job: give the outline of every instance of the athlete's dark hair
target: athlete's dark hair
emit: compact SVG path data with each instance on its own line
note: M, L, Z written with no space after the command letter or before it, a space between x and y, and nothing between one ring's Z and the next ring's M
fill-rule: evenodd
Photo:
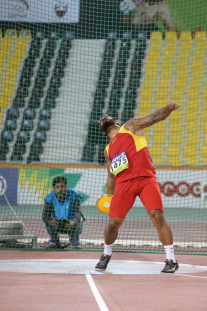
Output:
M54 178L52 184L53 187L57 184L61 182L62 182L66 183L64 184L67 185L67 181L66 177L62 176L58 176Z

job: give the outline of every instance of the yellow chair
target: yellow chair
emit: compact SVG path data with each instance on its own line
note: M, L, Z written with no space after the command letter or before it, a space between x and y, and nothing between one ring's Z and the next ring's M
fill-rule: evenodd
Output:
M167 147L167 152L166 150L167 157L171 158L172 157L179 157L180 155L180 145L171 145Z
M201 122L207 123L207 110L203 111L201 113Z
M190 121L186 123L185 128L185 132L188 133L192 134L194 132L195 135L199 130L199 126L197 122L198 121Z
M19 33L19 38L23 38L30 39L32 38L31 31L30 30L22 29Z
M179 77L176 77L173 87L175 88L173 89L182 89L186 88L187 84L187 79Z
M8 38L17 39L17 30L15 29L7 29L5 33L5 38L10 37Z
M194 157L186 157L184 161L185 163L185 165L198 165L199 163L199 162L198 158Z
M168 121L171 122L181 122L182 120L182 112L181 107L180 109L173 112L172 112L168 118Z
M164 88L158 87L156 91L156 99L167 99L168 95L168 89Z
M182 31L180 35L180 41L192 41L192 35L190 31Z
M170 122L169 125L169 129L170 133L181 133L183 126L180 122Z
M180 100L182 100L184 95L184 88L175 88L175 86L172 90L171 96L172 100L173 98L179 101Z
M144 129L145 138L148 144L149 140L149 127Z
M204 70L204 59L200 58L196 59L193 59L191 64L191 68L193 72L203 72Z
M163 145L155 145L157 146L152 145L149 150L151 156L153 161L156 165L159 164L163 164L164 162L163 153L164 155L164 149Z
M195 101L188 101L186 104L186 110L194 110L192 111L199 110L201 106L201 105L200 101L197 99L193 100Z
M145 66L145 70L146 72L149 71L156 71L158 66L158 62L157 59L147 59L146 62Z
M176 146L180 148L181 144L183 144L184 139L182 134L178 132L174 132L172 133L171 131L169 139L169 146L168 144L169 148L171 146Z
M168 59L170 63L175 57L176 49L174 51L172 48L168 47L168 50L166 49L163 54L163 59Z
M168 163L174 166L179 166L181 165L180 154L180 146L178 145L174 145L172 146L168 146L166 154L168 158Z
M3 38L1 43L0 50L0 54L2 58L8 58L10 57L12 42L11 40L7 40L7 38Z
M155 123L153 126L154 131L157 131L162 132L166 130L166 123L164 122L158 122L160 123Z
M152 95L152 91L141 91L141 93L139 97L140 102L141 101L146 101L144 102L148 101L151 101L153 93Z
M165 144L166 142L166 136L164 131L164 133L160 132L155 132L154 130L153 143L154 144Z
M9 105L9 98L5 96L1 95L0 98L0 108L7 108Z
M192 102L194 101L198 101L199 97L199 88L197 89L189 89L187 92L187 100Z
M195 35L194 39L197 41L201 40L205 40L206 39L206 35L205 31L199 31L195 33Z
M185 144L192 147L193 148L197 149L197 148L200 143L200 134L197 133L193 135L187 135L189 136L185 138Z
M162 72L161 70L160 79L162 80L166 79L167 80L171 80L172 78L172 71L164 70Z
M200 157L205 158L207 161L207 145L203 145L201 148L200 153Z
M207 89L205 86L202 93L202 98L205 102L207 99Z
M167 31L165 36L165 40L168 41L177 41L177 33L174 31Z
M154 32L151 32L150 40L153 41L162 41L162 32L156 31L152 31Z
M204 123L204 121L201 128L201 132L205 134L206 136L207 134L207 122Z
M150 114L151 114L151 108L145 107L140 106L138 112L137 116L146 116Z
M181 166L181 161L180 156L176 156L172 157L168 157L168 164L172 165L173 166Z
M198 119L198 111L196 110L187 110L184 117L185 122L196 122Z
M171 85L171 79L160 79L159 84L158 82L158 87L161 88L169 88Z
M194 157L196 156L198 152L197 145L192 144L188 143L190 144L186 144L184 147L183 154L184 157Z
M207 101L204 101L202 105L202 111L207 110Z

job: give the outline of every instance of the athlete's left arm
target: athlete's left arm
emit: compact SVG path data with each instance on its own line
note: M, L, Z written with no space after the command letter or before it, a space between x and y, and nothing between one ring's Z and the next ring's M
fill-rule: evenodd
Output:
M169 104L162 108L147 116L141 117L136 117L129 120L125 125L125 129L139 136L144 136L144 132L143 129L152 125L158 122L166 119L171 113L173 111L179 108L181 106L174 102L170 102Z

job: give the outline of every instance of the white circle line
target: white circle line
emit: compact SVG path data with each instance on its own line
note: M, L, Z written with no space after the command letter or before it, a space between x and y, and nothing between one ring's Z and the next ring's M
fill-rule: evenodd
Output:
M105 303L96 286L91 275L89 274L85 274L86 278L88 282L92 292L99 307L100 311L109 311L109 310Z
M179 276L189 277L196 278L207 279L207 277L198 276L188 275L175 273L174 275Z

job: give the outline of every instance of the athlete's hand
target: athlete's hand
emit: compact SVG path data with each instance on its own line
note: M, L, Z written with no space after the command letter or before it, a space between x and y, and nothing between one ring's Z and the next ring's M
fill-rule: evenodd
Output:
M180 108L180 105L174 102L170 102L167 106L167 107L170 112L172 111Z
M58 218L55 218L53 219L49 221L48 220L48 225L52 227L57 228L58 222Z

